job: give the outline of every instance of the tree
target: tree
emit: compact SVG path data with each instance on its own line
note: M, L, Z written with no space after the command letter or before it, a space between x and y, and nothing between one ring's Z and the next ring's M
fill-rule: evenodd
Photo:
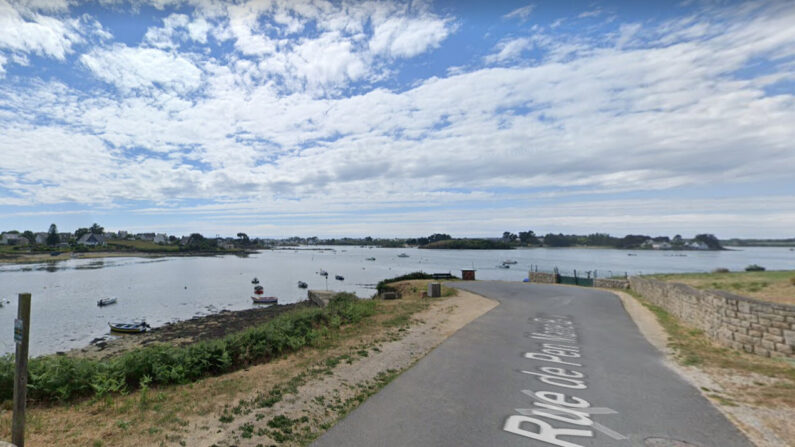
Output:
M241 233L237 233L237 237L239 238L242 245L249 245L250 241L250 240L248 236L246 233L240 232Z
M720 242L717 237L712 234L699 234L695 236L694 240L700 242L704 243L710 250L722 250L723 248Z
M518 237L517 235L508 231L507 231L503 233L502 238L504 240L510 242L514 242Z
M571 238L560 233L556 235L551 233L544 236L544 245L551 247L568 247L574 244Z
M429 244L430 243L439 241L452 239L452 237L448 234L436 233L428 237Z
M95 223L90 227L89 231L93 234L98 235L102 235L104 232L104 228L97 223Z
M60 238L58 234L57 226L54 223L50 225L46 242L48 246L55 246L60 242Z
M26 238L32 246L33 243L34 245L35 243L35 236L33 232L29 230L22 232L22 237Z
M525 232L519 232L518 235L520 242L530 245L539 245L540 242L538 238L532 230Z

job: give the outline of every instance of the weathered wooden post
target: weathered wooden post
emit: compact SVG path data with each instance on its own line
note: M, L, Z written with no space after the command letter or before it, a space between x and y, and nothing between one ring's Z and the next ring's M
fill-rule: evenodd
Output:
M15 378L13 394L13 411L12 434L12 443L18 447L24 447L25 414L26 402L26 391L28 375L27 373L30 326L31 293L19 293L18 317L15 321L14 332L14 337L16 345L16 361Z

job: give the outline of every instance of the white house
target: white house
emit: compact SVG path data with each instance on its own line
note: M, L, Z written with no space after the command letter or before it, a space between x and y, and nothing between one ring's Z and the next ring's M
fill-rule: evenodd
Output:
M80 237L80 238L76 243L80 245L91 246L100 246L105 245L105 240L104 236L91 233L87 233Z
M153 240L154 243L158 243L158 244L162 243L166 243L168 242L168 238L167 234L163 233L160 233L156 234Z
M687 244L687 247L691 249L702 250L707 250L710 248L704 242L700 241L692 241Z
M22 246L30 244L29 243L28 239L24 237L20 234L14 233L3 233L0 237L0 244L5 245L18 245Z

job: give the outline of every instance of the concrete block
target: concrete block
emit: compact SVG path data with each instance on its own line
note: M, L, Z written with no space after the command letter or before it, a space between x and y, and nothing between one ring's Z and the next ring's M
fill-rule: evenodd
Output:
M308 290L307 292L308 298L311 302L320 307L326 307L333 296L334 296L335 292L330 291Z
M441 297L441 284L439 283L429 283L428 285L427 296L431 298L434 298Z

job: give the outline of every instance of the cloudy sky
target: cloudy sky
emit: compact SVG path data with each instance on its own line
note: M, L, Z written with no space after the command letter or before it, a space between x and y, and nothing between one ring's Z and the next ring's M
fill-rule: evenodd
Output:
M97 222L112 230L233 235L241 230L255 236L413 236L444 232L457 236L498 236L504 231L646 233L691 236L704 231L723 237L795 237L795 1L573 2L546 1L432 2L255 0L235 3L211 0L168 0L136 1L0 0L0 229L46 231L51 222L66 231Z

